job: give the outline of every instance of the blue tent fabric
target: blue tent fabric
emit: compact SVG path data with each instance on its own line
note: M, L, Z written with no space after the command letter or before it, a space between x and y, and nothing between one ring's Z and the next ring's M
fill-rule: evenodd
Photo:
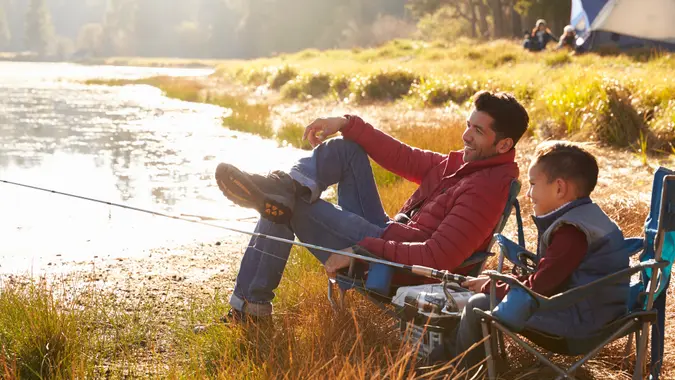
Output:
M608 0L581 0L582 5L587 17L589 21L589 27L595 19L601 10L606 4Z
M583 43L578 47L582 51L591 51L606 46L613 46L621 49L646 48L654 48L675 51L675 44L635 37L628 35L600 30L592 30L591 26L604 7L608 4L609 0L572 0L572 13L570 19L570 23L575 29L577 35L581 37Z

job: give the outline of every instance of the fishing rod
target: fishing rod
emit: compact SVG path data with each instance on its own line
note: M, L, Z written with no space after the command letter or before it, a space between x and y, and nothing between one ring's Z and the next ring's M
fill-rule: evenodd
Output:
M361 247L355 245L353 249L363 254L355 253L332 249L320 246L277 237L260 233L247 231L235 228L207 222L183 216L174 215L127 205L59 191L6 180L0 179L0 183L3 183L74 198L108 205L172 219L190 222L252 236L281 242L304 247L310 249L314 249L323 251L369 262L381 264L405 270L421 276L441 280L451 281L460 283L465 281L466 277L448 272L444 270L440 270L418 265L406 265L385 260L375 257L369 252Z

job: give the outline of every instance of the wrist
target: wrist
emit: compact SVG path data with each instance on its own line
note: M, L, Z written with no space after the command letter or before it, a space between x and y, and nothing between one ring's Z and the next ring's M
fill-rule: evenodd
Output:
M346 128L349 123L350 119L350 115L344 115L337 118L340 119L340 123L339 126L338 131L341 131Z

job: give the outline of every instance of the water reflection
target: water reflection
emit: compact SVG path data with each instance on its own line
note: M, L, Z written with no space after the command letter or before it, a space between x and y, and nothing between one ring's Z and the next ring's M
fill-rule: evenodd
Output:
M303 153L287 148L281 149L273 142L227 130L219 124L224 110L214 106L188 103L162 97L160 90L147 86L110 87L85 85L75 82L95 77L133 78L154 75L204 75L204 70L183 70L95 67L59 64L32 64L0 63L0 178L97 198L165 211L233 219L252 214L235 207L225 200L213 184L212 174L218 160L232 162L248 170L260 172L287 165ZM221 236L220 232L179 222L150 217L91 203L0 184L0 230L3 240L0 250L0 271L36 269L58 256L62 260L88 258L95 252L100 255L128 255L142 248Z

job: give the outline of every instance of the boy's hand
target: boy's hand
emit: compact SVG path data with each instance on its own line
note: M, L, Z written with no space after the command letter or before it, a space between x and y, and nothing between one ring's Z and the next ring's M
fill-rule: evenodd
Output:
M317 119L307 126L303 136L303 140L308 140L313 147L315 147L325 140L325 139L341 130L345 126L347 125L347 118L343 117L331 117L327 118L321 118Z
M325 269L329 278L335 278L337 271L350 265L351 258L347 256L336 254L332 254L324 264ZM341 250L346 252L353 253L353 251L351 247Z
M463 287L475 293L480 293L483 286L486 283L491 279L485 275L481 275L478 277L467 277L467 280L460 284Z

